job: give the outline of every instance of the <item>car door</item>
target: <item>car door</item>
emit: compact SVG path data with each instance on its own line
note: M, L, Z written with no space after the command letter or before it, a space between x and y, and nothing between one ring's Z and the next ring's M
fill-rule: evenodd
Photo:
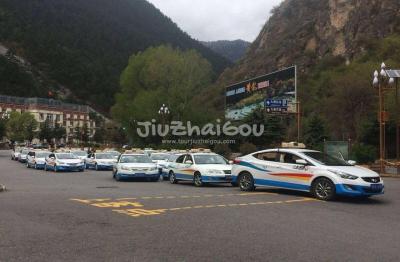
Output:
M182 165L181 173L184 175L185 179L189 180L193 180L194 176L194 174L195 170L193 168L195 163L193 157L189 154L187 154Z
M179 179L186 179L185 176L185 174L183 172L184 166L184 162L187 155L182 155L176 159L175 163L171 164L172 168L171 168L175 174L176 178Z
M92 166L94 164L94 160L95 154L91 153L93 154L88 154L87 160L86 160L88 165Z
M260 185L273 186L275 185L275 181L279 181L273 174L280 172L282 168L280 166L278 160L278 155L279 155L277 151L267 151L259 153L253 155L253 165L251 168L252 174L256 185Z
M311 179L313 175L307 166L295 163L297 160L304 159L297 155L291 152L287 152L283 151L278 153L278 158L281 169L278 173L274 174L277 180L281 181L283 185L288 188L293 189L304 190L308 190Z
M55 164L56 159L55 154L51 154L47 157L46 162L46 164L50 166L54 166Z

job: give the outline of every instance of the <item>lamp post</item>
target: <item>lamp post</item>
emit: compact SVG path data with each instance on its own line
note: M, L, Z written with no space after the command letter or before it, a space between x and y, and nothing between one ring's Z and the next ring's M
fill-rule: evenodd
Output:
M162 122L163 125L165 121L165 119L170 113L170 111L168 107L164 104L163 104L159 110L158 113L160 115Z
M373 87L378 88L379 103L379 107L378 118L379 122L380 144L380 158L379 162L380 166L380 173L384 173L385 150L385 127L387 119L387 113L385 110L384 99L384 95L385 91L392 89L391 86L393 86L395 82L393 78L388 78L387 76L385 63L381 63L381 71L379 72L376 70L373 75L374 76L373 81Z

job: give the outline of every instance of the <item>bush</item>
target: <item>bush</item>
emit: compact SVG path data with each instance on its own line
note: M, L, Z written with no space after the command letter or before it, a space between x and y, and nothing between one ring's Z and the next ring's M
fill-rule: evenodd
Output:
M353 146L351 154L351 158L358 162L360 164L364 164L373 163L377 158L377 151L376 147L370 145L358 144Z
M243 143L240 147L240 152L242 155L246 155L254 152L257 151L257 147L253 144L249 143Z

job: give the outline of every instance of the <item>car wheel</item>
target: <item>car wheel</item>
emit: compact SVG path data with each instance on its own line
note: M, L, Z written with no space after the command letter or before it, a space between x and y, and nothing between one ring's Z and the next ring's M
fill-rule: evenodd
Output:
M202 177L201 179L201 174L197 172L194 175L194 181L193 181L195 186L197 187L201 187L203 186Z
M54 170L54 172L58 172L57 166L55 164L53 168Z
M171 171L169 175L169 180L171 184L177 184L178 182L177 178L176 180L176 174L175 176L174 172Z
M98 171L99 170L98 167L97 162L95 165L95 170Z
M253 176L250 173L246 172L240 175L238 180L239 182L239 186L242 191L254 191L255 189Z
M325 201L333 200L335 198L336 194L336 190L335 185L330 179L326 178L319 178L313 182L311 192L317 199Z
M117 172L114 177L116 181L121 181L121 178L119 174L117 173L119 172Z

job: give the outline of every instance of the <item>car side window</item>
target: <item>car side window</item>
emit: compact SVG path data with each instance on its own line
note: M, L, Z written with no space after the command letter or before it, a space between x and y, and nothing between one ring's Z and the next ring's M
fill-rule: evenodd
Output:
M49 157L50 158L55 158L55 155L54 154L50 154Z
M262 152L264 153L260 153L253 155L256 158L260 160L267 161L278 162L278 153L276 152Z
M296 155L295 155L291 153L280 153L279 156L279 162L283 163L292 164L296 164L296 160L302 159Z
M194 163L193 160L192 156L190 155L186 155L186 157L185 162L189 161L193 161L191 162Z
M186 155L181 155L183 156L178 157L176 161L176 163L183 163L185 156Z

